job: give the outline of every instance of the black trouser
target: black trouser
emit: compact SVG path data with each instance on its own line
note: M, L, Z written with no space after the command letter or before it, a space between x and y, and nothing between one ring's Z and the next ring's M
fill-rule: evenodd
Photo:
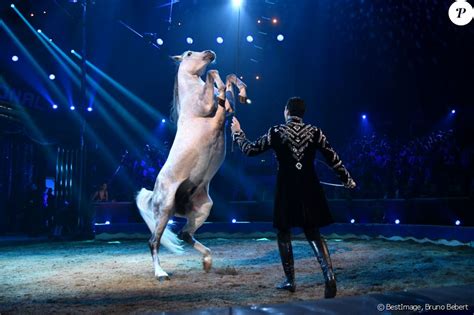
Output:
M315 241L321 238L320 233L318 228L305 228L304 231L305 236L308 241ZM291 230L287 229L278 229L278 231L277 235L278 239L286 242L290 242L291 240Z

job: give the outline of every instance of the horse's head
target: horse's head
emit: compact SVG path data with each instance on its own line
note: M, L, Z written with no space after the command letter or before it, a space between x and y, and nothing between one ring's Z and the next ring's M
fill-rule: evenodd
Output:
M206 50L201 52L187 51L180 55L174 56L171 58L178 62L179 62L179 71L183 71L192 75L197 75L201 76L204 72L208 64L214 61L217 55L211 50Z

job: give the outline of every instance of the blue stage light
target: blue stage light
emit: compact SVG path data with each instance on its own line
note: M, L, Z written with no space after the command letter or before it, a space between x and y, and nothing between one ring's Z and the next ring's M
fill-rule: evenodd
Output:
M456 220L455 223L455 225L459 226L461 224L460 220Z
M253 38L251 35L248 35L246 38L247 42L249 42L249 43L253 42L254 39Z
M361 118L365 120L367 117L364 113L361 117L363 117Z
M88 112L92 112L93 110L93 108L89 106L87 109Z
M163 118L161 121L162 123L166 123L166 119Z
M105 221L106 226L107 225L110 225L110 221Z
M54 74L50 74L49 77L50 80L55 80L55 75Z
M15 5L13 4L10 5L11 8L15 8Z
M455 114L456 112L455 108L454 110L453 108L451 111L452 114Z
M159 38L158 37L156 41L157 43L157 44L161 46L161 45L165 44L164 43L163 39Z
M173 218L172 220L171 218L168 222L168 224L173 224L174 222Z
M242 4L242 0L232 0L232 5L236 8L240 8Z
M193 39L191 37L187 37L186 40L187 43L189 44L193 44Z
M40 29L37 30L38 33L42 33L42 30Z
M282 41L284 40L284 36L281 34L280 33L277 37L277 40L281 42Z
M52 107L53 109L57 109L58 107L58 105L57 104L53 104Z
M223 38L219 36L219 37L216 38L216 42L219 44L222 44L223 42Z
M350 222L351 224L355 223L355 219L351 219Z
M75 106L73 105L71 105L70 108L71 111L74 111L75 110Z
M232 223L236 223L238 221L236 219L232 219Z
M73 49L72 48L70 52L73 54L75 53L75 50Z
M399 218L398 220L397 218L395 221L395 224L399 224L400 222Z
M18 56L14 55L14 57L13 55L11 59L13 62L17 62L19 60Z
M246 102L246 103L250 105L251 103L252 105L252 100L251 99L247 99Z

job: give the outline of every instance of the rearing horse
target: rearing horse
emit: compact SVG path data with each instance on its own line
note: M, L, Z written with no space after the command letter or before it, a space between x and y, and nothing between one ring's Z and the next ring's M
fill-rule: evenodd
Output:
M212 265L211 250L195 239L194 234L207 218L214 203L209 195L209 183L225 159L225 134L224 130L226 114L232 113L234 101L233 84L239 89L239 101L246 102L246 85L234 75L227 76L225 86L216 70L208 70L205 83L201 78L207 67L216 57L214 52L207 50L202 52L188 51L173 58L179 65L175 83L173 104L172 108L177 124L177 132L167 160L157 177L153 192L142 188L137 197L136 202L142 216L152 233L149 243L154 265L155 277L159 280L169 280L169 276L161 267L158 256L160 243L174 252L182 252L182 241L191 245L203 255L203 265L205 272L209 271ZM178 236L167 228L168 221L173 215L187 218L187 222Z

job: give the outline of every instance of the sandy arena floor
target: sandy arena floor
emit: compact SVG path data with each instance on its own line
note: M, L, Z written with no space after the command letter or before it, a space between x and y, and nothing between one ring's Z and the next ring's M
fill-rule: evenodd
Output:
M174 255L163 249L161 257L163 268L172 275L171 281L159 283L153 276L151 259L146 241L97 242L68 242L0 247L0 314L21 313L141 313L153 311L172 311L199 308L241 305L283 303L291 301L321 299L323 292L323 280L320 269L307 243L302 240L294 241L297 279L297 293L275 291L274 285L284 279L275 240L229 239L208 239L202 241L213 250L214 263L212 272L205 274L202 269L201 257L189 247L185 255ZM379 240L364 241L358 240L345 241L329 240L329 245L338 281L339 296L358 295L375 292L474 283L474 249L402 242L394 242Z

